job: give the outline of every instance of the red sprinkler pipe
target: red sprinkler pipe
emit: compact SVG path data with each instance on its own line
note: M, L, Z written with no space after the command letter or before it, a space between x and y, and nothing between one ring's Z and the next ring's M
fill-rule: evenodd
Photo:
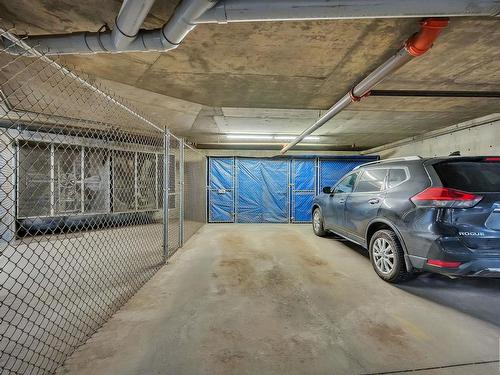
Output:
M448 18L431 18L425 20L420 23L420 31L415 34L406 41L405 46L406 51L413 56L417 57L423 54L429 50L441 32L448 24Z
M311 126L304 131L296 138L288 144L283 147L280 153L283 154L300 142L307 136L311 134L327 122L352 103L360 100L369 95L370 91L379 83L388 76L413 59L423 54L431 48L434 42L440 33L448 24L448 19L444 18L427 18L420 23L420 30L406 41L403 47L394 55L356 85L337 102L319 119Z

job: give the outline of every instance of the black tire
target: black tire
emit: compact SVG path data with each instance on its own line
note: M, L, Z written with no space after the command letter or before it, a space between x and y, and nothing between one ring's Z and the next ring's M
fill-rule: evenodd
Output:
M323 237L327 235L327 233L324 229L324 224L322 214L320 209L319 208L315 208L312 215L312 221L313 229L314 233L318 236ZM319 224L315 226L315 219L316 215L319 215Z
M393 231L384 229L375 232L370 241L369 250L370 259L373 267L378 276L384 280L391 283L399 283L404 282L412 278L414 273L406 269L403 249L397 236ZM388 247L383 250L386 243L391 247Z

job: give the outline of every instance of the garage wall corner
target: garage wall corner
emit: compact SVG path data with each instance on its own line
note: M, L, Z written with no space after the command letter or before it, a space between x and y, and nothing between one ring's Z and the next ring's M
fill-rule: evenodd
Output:
M500 114L496 113L491 115L468 121L442 129L371 149L362 153L365 154L379 154L381 159L417 155L424 157L445 156L453 152L458 151L464 156L481 155L500 155Z

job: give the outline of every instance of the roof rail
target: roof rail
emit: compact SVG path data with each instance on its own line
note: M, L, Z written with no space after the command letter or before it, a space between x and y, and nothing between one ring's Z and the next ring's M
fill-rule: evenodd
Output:
M415 155L416 156L399 157L395 158L391 158L380 160L375 161L366 163L357 166L352 170L355 170L361 167L363 167L369 165L376 164L384 162L399 161L406 161L421 160L422 158L421 156Z

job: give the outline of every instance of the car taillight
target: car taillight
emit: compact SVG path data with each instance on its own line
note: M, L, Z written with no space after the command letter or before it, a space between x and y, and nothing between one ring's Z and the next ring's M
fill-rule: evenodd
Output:
M412 197L411 200L417 206L423 207L468 208L475 206L482 198L482 196L454 189L442 187L430 187Z
M500 157L486 157L484 160L484 161L489 162L500 162Z
M433 266L443 268L458 268L461 264L461 262L449 261L445 261L432 259L428 259L427 262L427 264Z

